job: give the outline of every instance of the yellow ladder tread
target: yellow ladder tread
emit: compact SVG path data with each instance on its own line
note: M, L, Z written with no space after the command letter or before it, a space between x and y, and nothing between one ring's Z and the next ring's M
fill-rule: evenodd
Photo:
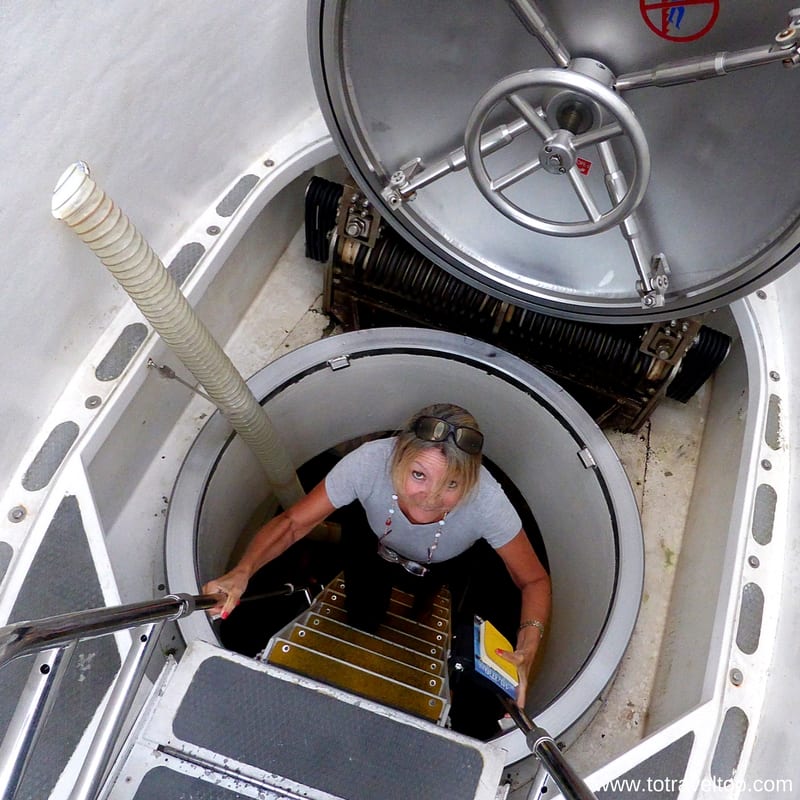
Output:
M288 639L297 644L351 665L362 668L407 685L434 694L441 693L444 681L439 675L432 674L387 657L375 651L325 634L308 627L296 625L290 633Z
M407 637L418 640L418 646L414 648L427 653L428 649L422 649L426 645L439 647L443 652L449 642L447 632L441 632L396 615L389 614L386 618L386 622L377 629L378 636L397 642L402 638L406 641L410 641ZM318 607L315 603L313 610L322 615L340 622L347 623L347 613L342 609L322 602ZM414 647L409 644L404 646Z
M446 664L442 659L442 653L436 649L433 653L424 654L399 644L359 630L348 625L320 615L315 613L310 613L298 623L323 633L365 648L370 648L382 655L389 657L431 674L444 674Z
M358 668L283 639L276 639L269 650L267 662L338 687L344 690L437 723L444 715L447 705L444 699L401 684L386 678Z
M319 600L344 609L346 593L344 581L336 581L325 589L319 596ZM403 615L411 608L414 599L412 595L393 588L389 606L391 612ZM434 616L446 621L450 616L449 596L445 603L441 594L434 597L433 612Z

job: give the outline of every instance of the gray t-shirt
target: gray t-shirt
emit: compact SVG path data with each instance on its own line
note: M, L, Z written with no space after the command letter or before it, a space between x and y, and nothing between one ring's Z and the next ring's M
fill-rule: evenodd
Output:
M416 524L410 522L392 499L393 489L390 474L390 461L395 438L370 441L341 459L327 475L324 485L331 502L337 509L358 499L364 508L372 531L381 538L388 530L386 522L392 508L396 509L391 516L391 532L383 542L404 557L425 563L436 532L442 533L432 559L434 563L449 559L465 551L481 537L496 549L506 544L523 528L520 518L496 480L481 466L478 484L468 497L464 499L449 513L443 526L438 523Z

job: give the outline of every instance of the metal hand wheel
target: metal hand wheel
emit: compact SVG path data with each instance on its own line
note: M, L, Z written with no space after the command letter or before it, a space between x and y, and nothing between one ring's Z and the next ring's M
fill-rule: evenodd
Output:
M650 174L650 154L644 132L630 107L613 91L595 79L570 69L540 68L513 74L502 79L480 98L470 115L465 132L465 146L467 165L478 189L490 203L508 218L526 228L553 236L574 237L599 233L623 222L637 207L645 194ZM498 178L491 178L486 168L481 142L487 120L494 108L502 101L508 102L544 141L535 159L521 164ZM576 165L578 149L595 145L618 136L629 138L634 154L633 175L623 196L618 198L610 191L611 209L601 213L583 176ZM563 176L569 180L587 215L584 221L556 221L529 213L503 195L503 190L540 169ZM589 108L601 109L603 121L585 132L576 134L564 128L551 126L543 111L533 107L519 92L532 89L549 91L566 90ZM619 176L606 176L608 181L619 181Z

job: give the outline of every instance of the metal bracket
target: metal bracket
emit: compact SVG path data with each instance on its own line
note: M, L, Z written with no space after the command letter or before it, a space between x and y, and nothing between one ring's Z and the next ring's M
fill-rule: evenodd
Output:
M666 322L653 323L645 334L640 345L640 351L657 359L666 365L673 366L677 364L694 341L701 326L699 321L692 319L685 319Z
M404 202L414 200L416 196L416 191L408 191L408 187L412 178L424 168L422 157L417 157L403 165L391 175L388 185L382 190L381 195L391 208L395 209Z
M155 362L152 358L148 358L146 365L148 369L155 369L160 376L166 379L174 380L188 388L196 394L213 403L215 402L209 395L178 376L171 367L165 364L160 365Z
M381 217L372 206L368 198L358 189L350 185L345 185L342 195L338 217L337 228L337 236L338 240L353 239L360 243L372 248L378 238L381 221Z
M777 33L772 48L773 50L784 52L784 57L782 61L783 66L789 68L800 66L800 8L796 8L789 11L787 27Z
M349 355L341 355L327 361L327 364L332 371L336 371L350 366L350 362Z
M657 253L652 256L649 273L645 275L643 280L636 281L636 289L641 298L642 307L646 309L663 307L665 303L665 297L669 284L669 266L665 254Z

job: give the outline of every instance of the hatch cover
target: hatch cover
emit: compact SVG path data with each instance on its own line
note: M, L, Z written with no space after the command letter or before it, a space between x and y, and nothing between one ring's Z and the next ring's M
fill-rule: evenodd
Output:
M793 169L800 137L800 73L797 69L800 13L786 2L735 0L685 3L545 0L309 0L309 41L317 95L346 165L387 221L416 249L468 283L515 303L560 316L593 320L636 321L692 315L729 302L766 283L796 263L800 246L800 186Z

